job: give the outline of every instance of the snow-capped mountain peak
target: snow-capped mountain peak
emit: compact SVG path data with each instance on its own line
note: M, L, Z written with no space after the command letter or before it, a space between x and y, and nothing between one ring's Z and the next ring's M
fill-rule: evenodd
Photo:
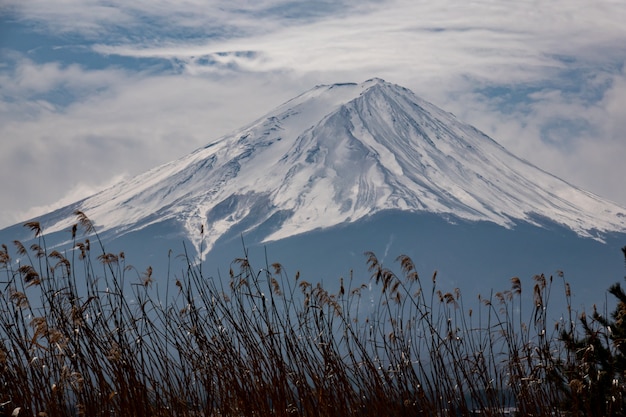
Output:
M96 223L101 231L116 229L116 233L124 233L171 219L182 224L190 240L207 253L219 238L236 229L243 232L264 228L267 240L275 240L317 229L354 221L386 209L432 212L474 221L490 221L509 228L519 221L536 224L541 217L566 226L579 234L597 238L605 231L626 231L626 209L578 189L514 156L484 134L401 87L376 78L360 84L321 85L283 104L261 119L186 156L116 185L77 204ZM74 220L68 215L67 219L47 227L48 231L62 230ZM198 234L202 225L205 235Z

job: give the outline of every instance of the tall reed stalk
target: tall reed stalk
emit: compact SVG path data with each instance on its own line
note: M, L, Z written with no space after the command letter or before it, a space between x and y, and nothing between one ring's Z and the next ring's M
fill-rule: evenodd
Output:
M127 263L124 254L106 253L88 217L79 212L77 225L72 230L72 245L63 251L48 249L39 223L28 223L37 241L28 248L16 241L12 252L5 244L0 252L0 402L5 414L45 416L413 416L504 415L508 405L522 415L567 415L567 405L573 394L569 372L579 359L565 347L559 332L576 335L577 329L571 310L567 319L552 324L546 314L553 278L534 277L532 305L524 305L521 279L513 278L509 290L489 295L468 307L459 291L439 289L435 274L423 283L410 257L398 257L400 275L382 266L374 253L365 254L371 277L340 279L337 292L330 293L320 284L289 276L278 262L255 270L246 256L233 260L228 276L206 277L188 256L183 273L138 271ZM166 295L156 290L155 276L167 277ZM97 243L76 238L80 228Z

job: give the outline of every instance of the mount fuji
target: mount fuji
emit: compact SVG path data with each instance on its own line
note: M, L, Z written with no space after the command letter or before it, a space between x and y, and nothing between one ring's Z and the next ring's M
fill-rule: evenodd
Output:
M509 277L564 271L583 295L597 297L590 302L604 302L602 291L623 274L619 250L626 242L626 209L569 184L519 158L482 133L402 87L376 78L357 84L320 85L287 102L260 119L181 158L124 181L83 200L39 218L47 238L59 245L69 242L69 230L76 221L74 213L77 209L89 216L106 246L136 254L135 261L162 265L168 249L181 249L183 241L193 256L222 268L241 251L241 238L252 251L262 248L283 264L289 259L291 270L304 269L311 276L331 280L363 266L362 252L376 250L383 260L388 255L410 254L427 273L439 268L446 283L474 291L506 286ZM0 231L0 241L29 240L28 231L16 225Z

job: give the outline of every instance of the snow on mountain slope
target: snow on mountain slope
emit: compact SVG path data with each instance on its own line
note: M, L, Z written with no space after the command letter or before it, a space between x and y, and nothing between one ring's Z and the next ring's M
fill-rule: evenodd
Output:
M576 188L514 156L487 136L403 88L379 79L372 79L360 84L341 84L318 86L280 106L265 117L186 156L116 185L79 203L79 208L95 221L100 231L114 230L117 235L140 229L157 222L174 219L182 225L198 249L203 237L206 253L218 239L236 226L249 232L263 225L271 225L271 231L265 240L276 240L316 229L353 221L386 209L432 212L474 221L483 220L511 228L518 220L535 224L543 218L565 225L580 235L599 239L604 231L626 231L626 209ZM66 228L75 220L68 214L68 219L46 227L47 233ZM205 232L202 238L199 233L201 225Z

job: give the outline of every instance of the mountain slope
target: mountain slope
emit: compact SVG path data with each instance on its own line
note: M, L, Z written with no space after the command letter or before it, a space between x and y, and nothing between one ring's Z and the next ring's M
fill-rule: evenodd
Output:
M179 223L198 250L208 253L218 239L234 231L247 232L263 228L266 240L277 240L314 230L354 221L387 209L434 213L474 221L489 221L510 228L519 221L540 225L545 220L560 224L583 236L601 239L603 234L611 231L626 232L626 209L576 188L512 155L487 136L403 88L377 78L358 84L340 84L317 87L287 102L259 120L186 156L116 185L61 211L45 226L48 234L68 228L74 221L71 211L78 208L96 221L99 232L113 231L117 236L165 221Z

